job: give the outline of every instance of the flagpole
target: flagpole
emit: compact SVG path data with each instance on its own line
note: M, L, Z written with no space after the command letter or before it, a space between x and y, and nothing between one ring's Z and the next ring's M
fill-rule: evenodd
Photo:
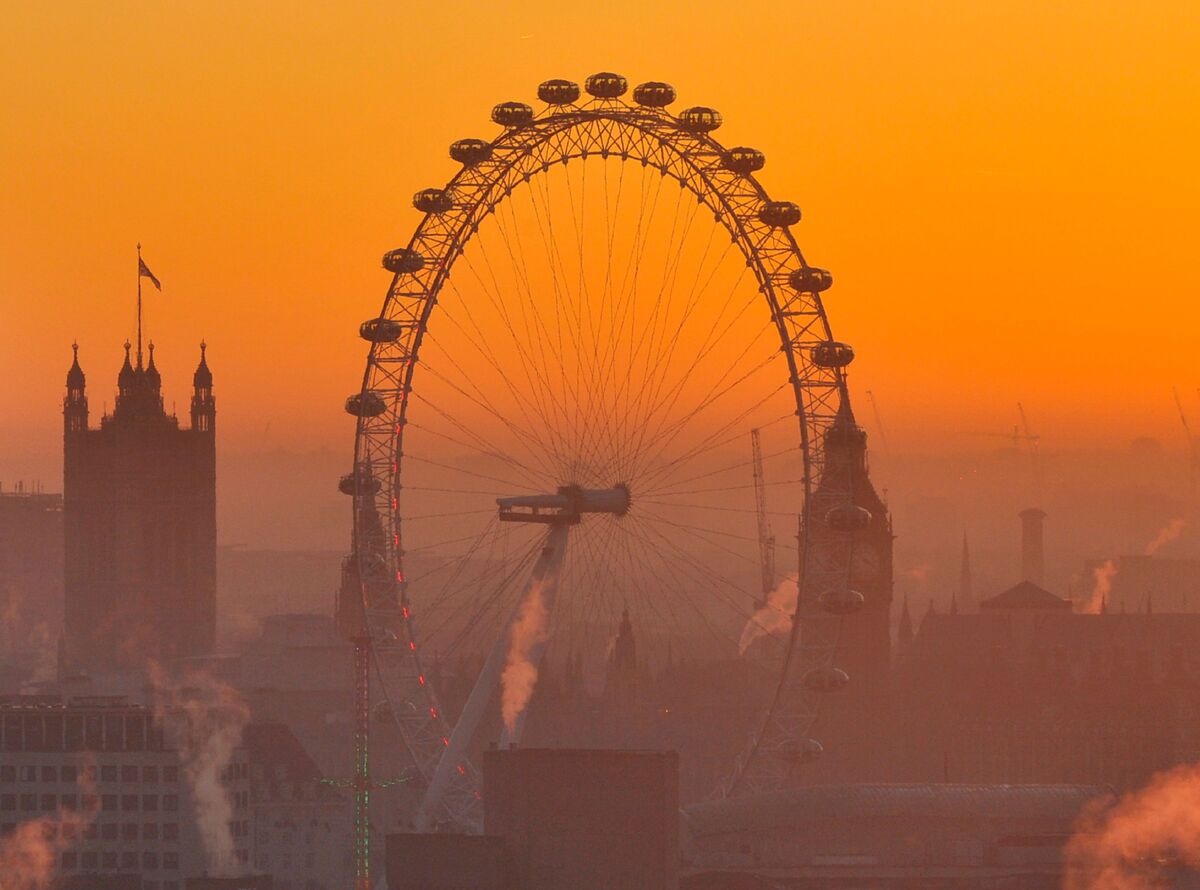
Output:
M140 370L142 366L142 289L141 284L142 276L141 272L142 264L140 251L141 246L139 241L137 244L138 264L137 279L137 366Z

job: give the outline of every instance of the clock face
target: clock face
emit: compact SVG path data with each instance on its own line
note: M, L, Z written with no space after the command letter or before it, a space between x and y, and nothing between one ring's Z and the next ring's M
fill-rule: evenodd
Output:
M861 582L875 579L878 573L880 564L879 555L874 547L866 544L856 543L853 550L851 571L855 579Z

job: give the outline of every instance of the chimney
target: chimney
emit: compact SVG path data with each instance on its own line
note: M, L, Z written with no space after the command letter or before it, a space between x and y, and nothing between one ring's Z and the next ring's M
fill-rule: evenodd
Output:
M1047 514L1039 508L1027 508L1019 514L1022 521L1022 550L1021 579L1044 587L1044 520Z

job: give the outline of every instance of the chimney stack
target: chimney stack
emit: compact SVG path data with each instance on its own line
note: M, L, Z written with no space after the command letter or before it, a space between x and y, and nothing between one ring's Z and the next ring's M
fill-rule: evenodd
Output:
M1044 587L1044 520L1047 514L1039 508L1027 508L1019 514L1022 521L1022 553L1021 576L1023 580Z

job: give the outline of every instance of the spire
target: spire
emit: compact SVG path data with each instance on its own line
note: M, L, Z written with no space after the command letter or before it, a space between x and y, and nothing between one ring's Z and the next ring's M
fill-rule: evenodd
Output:
M200 343L201 358L193 377L194 387L198 389L205 388L211 388L213 384L212 374L206 362L206 343L203 339Z
M952 596L951 601L949 612L950 615L958 615L958 607L957 594L952 592Z
M73 356L73 362L68 372L67 379L67 388L73 390L78 390L83 388L85 384L85 377L78 360L78 356L79 346L77 342L72 342Z
M965 604L970 602L973 595L973 588L968 539L964 529L963 535L958 593L962 598Z
M899 646L906 647L911 644L914 636L912 621L909 609L907 594L904 596L898 629L898 633L897 637Z
M152 340L148 343L149 355L149 359L146 371L146 377L154 389L159 389L161 386L161 376L155 365L154 354L155 346Z

